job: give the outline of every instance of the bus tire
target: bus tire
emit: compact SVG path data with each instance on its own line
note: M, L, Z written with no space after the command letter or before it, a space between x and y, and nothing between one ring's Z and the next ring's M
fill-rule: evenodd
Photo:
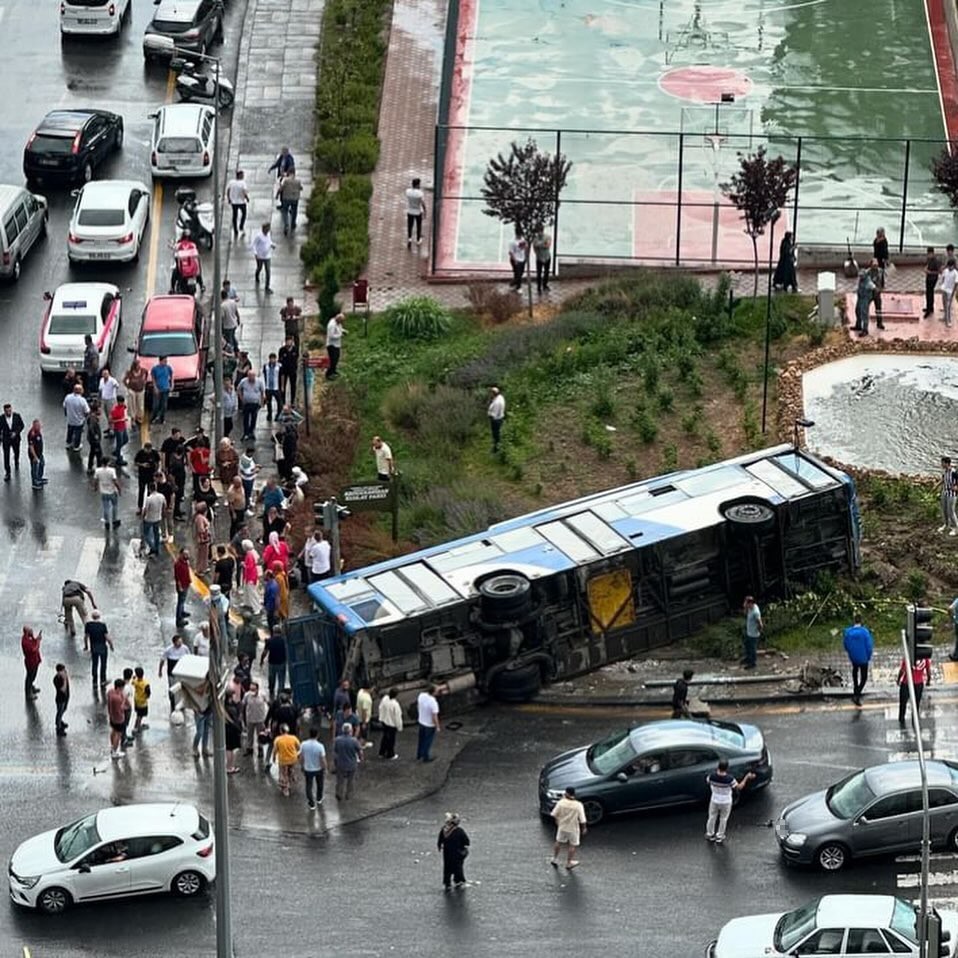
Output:
M768 504L757 500L745 500L721 506L721 513L733 530L752 534L767 531L775 526L775 512Z
M513 668L507 668L497 673L493 679L491 689L492 696L499 701L511 703L525 702L535 697L541 689L542 681L541 671L538 663L530 663Z
M479 585L481 615L485 621L494 623L518 619L530 607L532 598L531 584L526 577L513 573L499 573L484 579Z

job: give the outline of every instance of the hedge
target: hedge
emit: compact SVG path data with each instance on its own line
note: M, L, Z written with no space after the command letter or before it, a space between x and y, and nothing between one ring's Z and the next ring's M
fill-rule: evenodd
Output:
M351 282L360 276L368 258L369 244L368 226L372 181L368 175L351 174L341 177L338 190L330 190L329 180L324 177L317 178L307 206L309 237L301 249L301 258L309 271L311 281L318 285L322 283L328 262L333 262L340 285Z

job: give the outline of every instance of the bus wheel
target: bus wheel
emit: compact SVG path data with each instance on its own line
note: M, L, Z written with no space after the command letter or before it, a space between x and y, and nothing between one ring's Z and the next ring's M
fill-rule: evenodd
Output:
M531 605L531 585L528 579L515 573L494 574L481 582L478 587L482 617L486 622L494 623L518 619Z
M773 509L766 504L758 501L743 501L723 506L721 511L723 516L732 527L742 531L752 533L764 531L774 526L775 516Z
M540 666L536 663L531 663L512 668L507 668L497 673L493 679L491 690L492 696L501 702L524 702L536 696L541 688L542 680Z

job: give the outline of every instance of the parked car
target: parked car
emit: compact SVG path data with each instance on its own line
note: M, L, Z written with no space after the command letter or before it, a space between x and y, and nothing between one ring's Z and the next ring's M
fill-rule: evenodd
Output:
M13 903L52 914L61 913L74 903L120 898L149 893L170 892L182 897L194 897L216 878L216 863L209 821L192 805L177 802L110 807L24 841L14 852L8 867L10 895Z
M651 722L617 732L589 746L570 750L554 758L543 767L539 779L539 807L541 815L547 816L566 788L573 785L578 799L583 802L588 822L593 825L609 815L656 807L693 804L707 801L709 794L706 778L722 758L729 760L729 771L739 779L750 771L756 776L746 791L764 788L773 779L771 762L761 730L752 725L716 721L664 720Z
M199 104L179 103L165 106L150 115L154 122L152 131L150 164L153 177L205 177L212 173L214 158L214 108Z
M62 37L90 35L119 35L123 23L131 9L130 0L60 0L60 31Z
M221 0L154 0L157 7L152 20L146 29L143 41L144 59L171 59L174 54L174 46L187 51L203 53L217 41L222 40L224 7Z
M105 110L85 109L54 110L45 116L26 143L23 156L23 171L28 183L60 181L91 181L95 171L111 153L122 148L124 133L123 117Z
M99 261L136 262L149 218L150 206L150 189L140 181L105 180L88 183L75 193L76 201L70 224L68 238L68 258L71 263Z
M15 282L20 278L23 260L38 240L47 236L48 206L45 197L31 193L21 186L0 185L0 278Z
M41 325L39 341L40 367L42 373L62 372L71 365L78 369L82 368L85 348L85 335L91 335L100 355L100 366L110 363L122 320L122 300L119 288L109 283L71 283L62 285L52 294L44 294L47 305Z
M137 345L132 350L148 373L161 356L166 356L173 369L173 386L170 398L185 398L194 402L201 402L207 367L209 344L208 323L194 297L186 295L156 295L149 300L144 309ZM147 386L147 399L152 399L151 386Z
M838 871L854 858L919 850L922 832L922 802L919 765L916 760L887 763L857 771L825 790L816 792L788 805L776 823L775 832L783 855L788 862L814 864L827 871ZM958 763L930 759L926 764L929 788L931 835L932 843L958 852Z
M903 899L886 895L825 895L789 912L755 915L733 919L723 927L718 937L706 947L706 958L754 958L758 956L843 955L847 958L862 958L873 953L919 956L916 907ZM954 942L958 931L958 912L939 911L942 923L942 940ZM952 948L948 947L946 954L953 955Z

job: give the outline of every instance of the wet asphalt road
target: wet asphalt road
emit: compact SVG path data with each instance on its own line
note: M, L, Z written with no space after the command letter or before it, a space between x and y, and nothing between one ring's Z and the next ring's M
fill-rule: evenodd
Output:
M900 875L916 871L914 864L879 859L833 877L783 866L769 824L784 804L841 777L860 765L882 762L892 753L905 750L894 719L880 704L860 714L848 709L749 713L765 731L776 769L772 786L734 810L727 845L718 848L703 841L704 809L644 815L611 821L590 831L581 850L582 867L572 875L548 867L552 831L540 823L535 804L536 773L542 762L560 750L588 741L624 722L620 716L492 711L465 718L474 736L452 768L447 785L436 795L315 839L256 828L236 830L232 841L234 903L237 955L339 956L524 954L544 958L564 949L580 954L674 958L698 956L723 923L735 915L786 909L827 891L895 893ZM187 956L213 953L212 901L152 900L79 908L57 921L12 909L0 915L0 952L8 954L12 944L30 944L34 956ZM89 809L89 792L101 787L50 738L28 736L18 749L8 733L3 750L5 761L40 766L39 775L8 769L2 799L6 827L0 837L0 856L6 856L21 837ZM465 870L471 886L448 895L442 891L435 839L444 810L459 810L474 844ZM943 690L929 704L930 740L939 753L955 751L954 697ZM946 883L933 888L936 902L948 903L958 890ZM937 860L932 867L947 874L956 864ZM169 786L178 792L191 787L184 779ZM16 722L15 712L8 710L3 727Z

